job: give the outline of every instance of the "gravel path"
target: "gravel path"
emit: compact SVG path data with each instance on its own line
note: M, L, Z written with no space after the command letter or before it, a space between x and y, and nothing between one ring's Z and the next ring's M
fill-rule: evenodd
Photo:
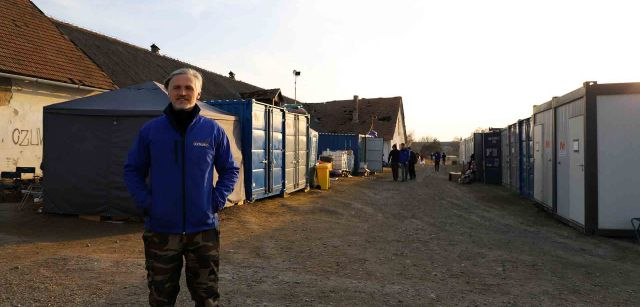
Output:
M276 198L226 209L222 214L222 234L220 288L224 306L495 306L637 306L640 301L640 246L629 240L585 236L555 220L528 202L502 187L477 184L459 185L447 181L445 169L436 174L430 169L418 168L418 180L404 183L392 182L389 172L368 178L340 178L329 191L298 192L287 198ZM72 217L38 214L30 210L17 211L14 204L0 204L0 306L145 306L147 294L141 236L143 225L136 223L114 224L85 221ZM184 279L178 306L192 306Z

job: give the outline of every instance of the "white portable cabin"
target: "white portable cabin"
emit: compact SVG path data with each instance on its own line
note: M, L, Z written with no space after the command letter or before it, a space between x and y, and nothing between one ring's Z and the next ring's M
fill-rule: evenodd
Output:
M460 142L458 162L462 165L463 169L467 169L468 168L468 164L471 160L471 156L474 152L474 134L473 134L469 137L464 139Z
M589 234L620 236L632 235L633 228L630 219L640 216L640 191L638 187L640 168L638 161L640 154L640 83L598 84L594 82L585 82L581 88L552 100L553 127L555 143L553 141L554 157L553 171L554 175L554 211L561 220ZM534 127L534 141L538 121Z
M540 204L548 211L554 212L554 206L553 195L554 191L553 176L554 164L553 135L553 115L552 100L541 105L534 106L532 118L533 124L533 154L534 172L533 199Z

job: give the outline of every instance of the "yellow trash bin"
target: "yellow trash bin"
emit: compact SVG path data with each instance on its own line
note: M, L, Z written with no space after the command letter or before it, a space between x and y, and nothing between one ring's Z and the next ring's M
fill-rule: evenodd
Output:
M317 164L316 168L318 179L318 183L323 191L329 189L330 183L329 175L332 165L331 163L325 163L321 164Z

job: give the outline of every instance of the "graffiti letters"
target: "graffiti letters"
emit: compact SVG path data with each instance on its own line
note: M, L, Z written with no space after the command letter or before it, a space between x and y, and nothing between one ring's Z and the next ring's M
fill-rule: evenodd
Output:
M42 134L40 128L32 129L23 129L15 128L12 133L12 140L15 145L22 146L38 146L42 145L43 140L42 139Z

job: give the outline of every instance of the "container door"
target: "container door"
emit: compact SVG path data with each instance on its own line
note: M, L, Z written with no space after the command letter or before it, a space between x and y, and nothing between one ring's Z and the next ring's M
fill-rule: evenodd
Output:
M519 188L519 153L518 126L519 125L515 124L511 126L509 133L510 145L510 159L509 157L510 164L510 168L509 172L510 176L510 187L518 192Z
M284 151L283 136L283 111L279 109L270 108L272 133L271 134L271 163L270 168L271 174L270 178L271 186L270 193L280 193L283 188L283 155Z
M568 142L569 140L569 109L570 103L557 108L555 113L556 133L555 147L557 153L556 162L556 190L557 196L556 200L557 208L557 213L564 218L570 218L570 210L569 189L571 185L570 178L570 166Z
M296 166L297 170L296 187L294 188L298 189L306 187L307 183L308 157L307 137L308 125L308 117L299 115L296 115L296 125L297 123L296 135L297 161Z
M553 208L554 204L553 193L554 193L553 176L554 176L553 169L554 158L553 155L554 154L553 149L553 136L552 119L547 121L548 124L544 126L543 134L544 134L543 141L544 139L543 150L543 163L544 167L543 176L544 203ZM551 115L554 114L550 112Z
M268 111L262 106L254 104L252 114L252 137L251 158L252 194L254 198L259 197L267 193L268 179L267 175L269 166L268 147L268 128Z
M501 163L502 183L503 185L508 186L510 185L510 179L509 172L510 168L509 153L509 137L508 128L504 128L501 133L501 157L502 165Z
M383 164L382 164L384 144L383 138L377 138L365 137L365 144L367 168L372 171L377 172L382 172L383 168Z
M294 114L288 113L285 116L285 136L286 134L285 143L285 190L289 193L295 189L297 168L296 167L297 145L296 128L297 130L296 118Z
M520 121L518 124L518 173L518 190L521 196L526 197L526 191L525 187L527 183L527 176L526 178L527 170L526 159L527 155L526 144L527 146L526 140L525 121Z
M525 124L526 151L526 159L525 163L526 167L526 174L527 178L526 182L526 197L531 199L533 195L534 175L533 140L531 128L531 123L528 119Z
M543 152L544 140L542 139L543 131L543 125L535 125L534 130L533 154L534 160L534 198L542 203L544 199L543 178L544 160L543 156Z
M584 117L582 116L572 117L569 121L570 141L568 145L570 160L570 180L571 184L569 185L570 205L570 218L584 226L585 205L584 200L585 189L584 188L585 184L584 171Z
M484 153L484 169L483 167L484 175L484 182L490 184L502 184L502 165L501 160L502 156L501 139L501 132L489 132L483 134L484 150L483 155Z

